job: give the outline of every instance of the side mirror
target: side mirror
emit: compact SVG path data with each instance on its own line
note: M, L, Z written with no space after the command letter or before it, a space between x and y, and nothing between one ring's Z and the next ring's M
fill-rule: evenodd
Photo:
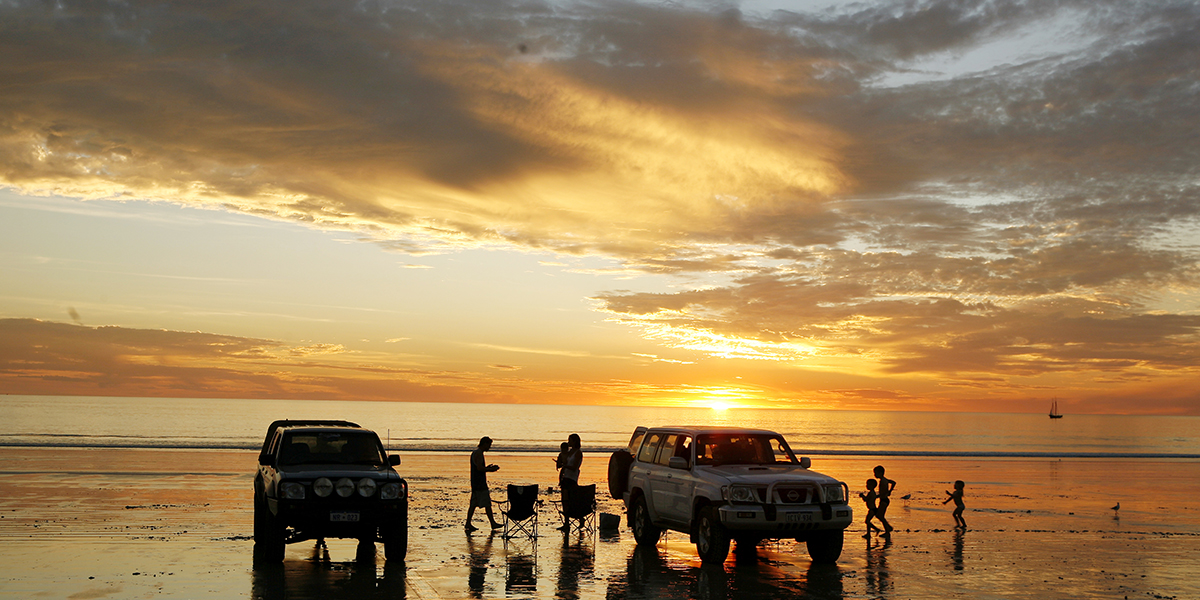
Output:
M800 465L806 469L810 468L811 464L811 459L808 457L800 457Z
M394 466L399 466L401 463L401 459L399 455L388 455L388 461L389 465Z
M272 456L268 454L264 453L260 453L258 460L258 464L262 466L270 466L272 463Z
M669 468L673 469L688 470L689 468L688 460L686 458L682 457L675 456L670 458L668 464Z

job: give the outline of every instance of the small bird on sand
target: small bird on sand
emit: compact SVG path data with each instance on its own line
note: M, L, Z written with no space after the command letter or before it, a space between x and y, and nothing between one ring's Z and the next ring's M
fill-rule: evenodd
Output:
M1120 504L1119 502L1114 506L1111 509L1115 511L1120 509Z
M911 494L906 494L900 498L903 500L908 500L911 498Z

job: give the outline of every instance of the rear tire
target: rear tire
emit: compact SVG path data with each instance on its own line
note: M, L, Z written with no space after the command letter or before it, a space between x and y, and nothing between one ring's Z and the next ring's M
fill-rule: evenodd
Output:
M730 534L720 521L718 512L713 506L702 507L698 514L696 528L696 544L697 552L703 563L723 563L729 553L731 539Z
M758 552L758 546L761 542L762 538L755 536L750 536L742 535L734 538L735 546L733 550L735 555L739 561L744 560L757 560Z
M376 549L374 540L365 538L359 539L356 549L356 562L373 562L376 557Z
M637 544L651 546L656 544L661 536L662 530L654 525L651 521L647 505L644 496L639 496L634 502L630 511L629 522Z
M842 551L844 536L844 531L839 530L835 531L826 531L815 533L807 539L806 544L811 560L815 563L831 564L837 561Z

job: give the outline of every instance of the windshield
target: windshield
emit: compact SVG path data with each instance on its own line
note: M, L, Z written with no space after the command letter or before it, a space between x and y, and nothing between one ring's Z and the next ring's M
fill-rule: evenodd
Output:
M708 434L697 436L696 464L716 466L725 465L751 465L800 464L781 436L773 434L734 434Z
M336 432L295 432L289 434L283 439L278 461L282 465L317 464L348 464L380 466L386 463L377 437L372 433L360 431L340 431Z

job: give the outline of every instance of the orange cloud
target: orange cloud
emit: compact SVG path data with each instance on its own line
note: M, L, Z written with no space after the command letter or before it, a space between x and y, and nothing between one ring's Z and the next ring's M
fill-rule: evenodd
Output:
M13 4L0 8L8 26L0 34L0 185L31 195L164 201L205 206L355 233L389 250L418 254L482 245L611 258L620 272L678 275L671 292L611 291L596 294L603 311L663 346L733 361L750 359L891 377L928 376L956 390L1038 389L1040 378L1076 373L1080 388L1098 395L1097 377L1131 391L1196 375L1200 186L1197 182L1196 43L1200 14L1147 4L1014 5L996 12L947 1L918 6L855 4L816 13L713 11L672 4L599 3L564 6L425 3L320 5L301 0L277 7L133 1L117 4ZM256 394L345 394L344 372L368 373L353 352L332 342L300 347L216 335L205 349L182 333L153 337L164 346L120 346L115 331L94 330L115 353L12 354L10 381L59 380L62 386L129 385L99 365L136 378L140 387L178 393L192 376L200 388L225 393L241 380ZM1065 14L1072 30L1051 50L977 68L936 66L948 56L971 56ZM432 374L411 375L421 390L453 396ZM466 398L497 397L458 381ZM387 378L378 375L368 393L386 396ZM569 389L574 383L554 380L546 389ZM67 355L89 368L68 369Z

